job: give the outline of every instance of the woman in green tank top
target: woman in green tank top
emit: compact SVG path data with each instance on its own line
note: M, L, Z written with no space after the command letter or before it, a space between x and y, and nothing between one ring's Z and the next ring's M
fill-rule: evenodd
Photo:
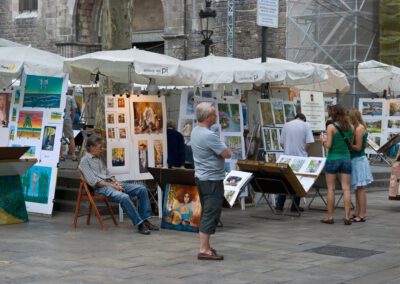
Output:
M337 176L339 174L343 194L344 208L344 225L351 225L350 217L351 211L351 206L350 185L352 169L351 164L351 159L349 145L353 133L352 128L344 109L341 105L336 105L332 107L332 117L333 123L328 125L327 130L327 137L321 136L321 140L328 151L327 159L325 167L325 172L327 187L327 217L321 220L322 223L329 224L334 224L334 217L333 217L335 202L335 192Z
M369 164L365 152L366 143L368 134L366 128L366 126L363 120L360 112L356 109L350 109L348 113L350 120L354 127L355 133L350 144L352 149L351 154L352 168L351 187L352 191L355 191L356 201L356 207L352 219L353 222L365 222L366 218L366 206L367 198L365 188L365 186L371 183L373 179Z

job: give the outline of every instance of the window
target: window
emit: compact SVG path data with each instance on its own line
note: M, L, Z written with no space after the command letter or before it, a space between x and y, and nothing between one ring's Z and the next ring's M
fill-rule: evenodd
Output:
M28 11L37 11L38 9L38 0L19 0L19 11L20 13Z

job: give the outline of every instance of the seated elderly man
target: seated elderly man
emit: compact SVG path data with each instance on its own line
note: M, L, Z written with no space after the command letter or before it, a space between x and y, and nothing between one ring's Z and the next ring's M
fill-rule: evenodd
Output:
M87 183L96 190L96 194L107 196L111 201L119 203L132 221L134 226L138 226L138 232L145 235L149 235L151 230L158 230L158 227L150 223L149 220L151 218L152 214L150 202L147 190L145 186L136 184L131 184L124 182L118 182L115 177L110 175L108 170L100 158L103 151L103 141L101 137L92 134L87 141L87 153L81 160L79 167ZM138 197L140 212L136 208L131 199L131 197Z

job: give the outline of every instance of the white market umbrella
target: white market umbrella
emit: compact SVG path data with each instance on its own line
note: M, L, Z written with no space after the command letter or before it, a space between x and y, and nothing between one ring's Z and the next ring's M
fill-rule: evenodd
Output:
M191 68L180 68L181 61L175 58L161 54L132 48L125 50L118 50L102 51L91 53L65 60L64 65L64 71L70 74L70 78L71 82L79 84L87 84L94 81L94 75L99 74L105 76L117 83L129 83L148 84L150 78L155 78L157 85L195 85L200 78L200 74ZM133 63L133 68L131 74L129 70Z
M285 73L284 84L288 86L294 86L300 84L310 84L323 81L328 78L326 71L312 66L308 66L303 64L295 63L287 60L269 57L265 62L261 63L261 58L249 59L248 61L255 63L261 64L267 68L272 68L278 71L278 70Z
M242 59L209 55L210 56L183 61L182 66L191 67L201 71L201 84L227 84L238 83L236 84L273 82L282 81L285 75L283 72L277 71L271 68L265 68L257 64Z
M386 64L373 60L365 62L359 63L358 68L358 80L365 88L371 92L375 93L382 94L384 90L392 91L396 94L400 94L400 68L395 66Z
M28 74L42 76L40 75L47 76L61 77L65 75L63 71L63 64L64 58L56 54L31 47L27 46L13 46L11 47L0 47L0 76L15 78L19 77L22 71Z
M329 65L314 63L310 62L306 62L301 64L308 66L312 66L316 68L322 69L326 71L328 78L324 81L311 84L303 85L297 85L292 88L298 90L302 90L317 91L327 93L336 93L336 90L339 90L339 93L346 93L349 91L350 87L346 74L340 71Z

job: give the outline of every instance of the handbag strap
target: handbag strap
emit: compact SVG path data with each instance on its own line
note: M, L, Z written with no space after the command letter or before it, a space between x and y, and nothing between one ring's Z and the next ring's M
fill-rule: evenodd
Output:
M333 124L338 131L342 137L347 146L347 147L350 153L352 150L352 148L351 147L348 139L344 134L341 128L335 123L333 123Z

